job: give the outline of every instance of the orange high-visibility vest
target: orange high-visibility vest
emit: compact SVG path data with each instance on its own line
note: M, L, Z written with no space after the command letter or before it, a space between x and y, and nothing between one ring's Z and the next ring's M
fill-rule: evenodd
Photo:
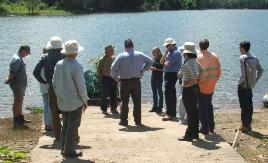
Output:
M215 53L210 52L206 50L204 50L200 52L197 57L198 59L198 61L202 66L204 70L202 73L198 82L200 88L200 92L203 94L212 94L214 91L216 84L216 83L220 77L221 73L221 66L218 57Z

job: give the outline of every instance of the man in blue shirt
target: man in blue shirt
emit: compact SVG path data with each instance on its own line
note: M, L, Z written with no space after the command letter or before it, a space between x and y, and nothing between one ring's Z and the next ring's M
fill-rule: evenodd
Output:
M166 114L164 118L161 120L165 121L174 120L172 119L176 117L176 104L177 100L176 95L176 87L175 87L177 80L177 74L179 71L182 63L182 59L181 55L176 46L176 41L172 38L167 38L165 41L163 46L167 48L167 50L164 56L163 56L160 61L162 65L163 63L165 75L164 77L165 85L165 92L166 110Z
M27 57L30 53L30 48L28 45L24 45L19 48L18 54L14 54L12 58L12 60L9 67L9 75L5 80L5 84L9 84L14 96L13 113L14 124L14 128L21 127L23 127L25 122L29 121L25 120L23 115L22 114L22 107L26 89L27 85L27 81L26 66L22 58Z
M119 125L126 126L128 125L128 114L129 110L128 106L130 94L133 100L134 108L133 112L134 120L136 125L141 125L141 84L140 80L142 77L144 72L149 70L153 63L153 61L147 56L141 52L134 51L134 46L132 41L133 40L129 39L125 41L125 47L126 51L118 55L112 65L111 70L111 77L121 82L120 89L120 94L122 99L122 103L120 113L120 121Z

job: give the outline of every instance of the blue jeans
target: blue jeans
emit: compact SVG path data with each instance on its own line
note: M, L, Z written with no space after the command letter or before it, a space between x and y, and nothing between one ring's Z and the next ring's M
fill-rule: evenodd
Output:
M242 125L246 126L250 126L252 121L253 109L253 103L252 99L253 95L252 93L252 89L248 89L238 86L238 94L239 100L241 111L241 117Z
M202 126L201 131L207 134L210 132L213 132L215 127L214 116L213 110L212 99L213 94L208 94L208 95L200 93L198 100L198 106L199 118Z
M43 102L44 117L44 121L45 125L52 125L52 119L50 107L49 103L49 99L48 94L42 94Z
M162 110L163 106L163 92L162 88L163 78L159 79L151 78L151 85L153 96L153 107L158 109L161 110ZM158 100L159 98L159 102Z
M176 117L176 106L177 102L176 93L176 87L175 87L177 80L177 73L175 72L166 72L164 77L165 83L165 92L166 110L166 114L172 117Z

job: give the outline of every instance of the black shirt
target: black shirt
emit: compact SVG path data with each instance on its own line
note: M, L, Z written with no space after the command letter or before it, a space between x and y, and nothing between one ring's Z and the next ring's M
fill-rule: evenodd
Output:
M153 69L152 73L152 77L151 75L152 79L158 79L159 80L163 78L163 66L160 62L160 59L162 58L156 58L158 59L154 59L154 62L152 66L153 67L157 68L159 70L155 71ZM159 71L160 70L162 71Z

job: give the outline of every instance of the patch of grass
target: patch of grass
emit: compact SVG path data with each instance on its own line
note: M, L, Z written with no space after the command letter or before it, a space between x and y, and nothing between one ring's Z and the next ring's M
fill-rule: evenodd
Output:
M44 112L44 110L40 107L33 107L32 110L33 113L38 114L43 114Z
M9 148L10 147L5 146L1 146L0 149L0 161L3 161L5 163L20 162L27 159L28 157L26 153L21 151L14 151Z

